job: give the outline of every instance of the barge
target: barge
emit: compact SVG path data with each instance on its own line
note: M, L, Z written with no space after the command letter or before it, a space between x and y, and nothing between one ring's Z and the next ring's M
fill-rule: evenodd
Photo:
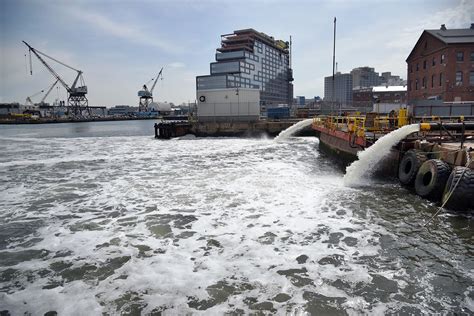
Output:
M406 110L402 108L397 116L381 116L376 113L369 113L365 115L358 114L341 116L318 116L313 119L312 128L320 141L320 149L334 157L342 166L347 166L358 159L358 153L373 145L380 138L403 126L413 123L420 124L416 132L411 134L397 144L386 154L385 158L374 167L378 175L397 177L403 186L411 188L419 195L432 201L440 203L448 208L460 211L474 211L474 121L468 121L461 117L454 117L442 120L438 117L423 118L416 122L410 122Z

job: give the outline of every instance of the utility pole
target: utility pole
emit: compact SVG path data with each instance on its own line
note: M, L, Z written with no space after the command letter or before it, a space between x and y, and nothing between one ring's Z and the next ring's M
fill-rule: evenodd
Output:
M333 60L332 79L332 91L331 110L331 114L334 110L335 94L335 54L336 30L336 17L334 17L334 26L333 45Z

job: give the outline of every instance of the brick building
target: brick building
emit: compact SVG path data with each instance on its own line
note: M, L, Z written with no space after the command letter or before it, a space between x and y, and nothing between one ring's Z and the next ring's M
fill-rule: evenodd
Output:
M474 24L471 24L470 28L464 29L447 29L443 24L439 30L424 30L411 52L406 60L408 69L408 103L411 105L426 104L426 100L440 100L437 102L470 101L474 101Z
M380 109L376 112L385 112L380 110L389 109L389 111L393 109L397 109L406 107L407 101L407 86L387 86L379 86L367 88L355 89L353 91L353 105L357 107L365 107L380 104L385 106L381 107L374 107L374 109Z

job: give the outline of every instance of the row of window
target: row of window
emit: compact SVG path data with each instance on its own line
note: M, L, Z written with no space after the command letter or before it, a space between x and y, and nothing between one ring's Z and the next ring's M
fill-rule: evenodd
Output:
M458 51L460 52L456 52L456 61L459 62L463 62L464 60L464 52L462 51ZM471 51L470 54L470 61L473 62L474 60L474 51Z
M431 83L430 85L432 89L436 86L443 86L443 73L438 74L440 75L432 75L431 78ZM456 73L455 82L456 86L460 86L463 85L464 81L464 75L462 71L457 71ZM469 74L469 85L473 86L474 84L474 71L470 71ZM426 89L428 86L427 78L423 76L421 83L421 88ZM419 90L419 78L415 79L415 90ZM409 85L409 89L412 90L412 86L410 82Z
M456 74L456 81L455 81L457 86L463 85L464 80L463 76L463 72L461 71L457 71ZM469 74L469 85L474 86L474 71L470 71Z
M456 52L456 61L459 62L463 62L464 60L464 52L462 51L458 51L460 52ZM440 64L444 64L445 62L445 54L441 54L440 57ZM424 60L422 65L423 69L427 69L428 61ZM474 51L470 53L470 61L474 63ZM436 64L436 57L433 57L431 62L431 66L435 66ZM416 71L419 71L420 67L420 63L416 63ZM410 65L410 72L413 73L413 65Z
M259 56L252 54L248 52L245 52L245 57L255 61L258 62L259 60Z

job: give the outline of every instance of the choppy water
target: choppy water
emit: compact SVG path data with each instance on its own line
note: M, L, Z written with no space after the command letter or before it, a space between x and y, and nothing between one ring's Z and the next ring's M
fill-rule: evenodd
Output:
M12 315L42 315L49 311L64 315L138 314L149 315L248 313L275 314L373 314L474 313L473 219L444 213L425 230L420 225L437 210L435 206L390 182L375 183L372 187L350 188L343 186L343 174L320 152L316 138L294 138L281 142L265 139L208 138L163 141L153 140L151 122L67 124L59 126L0 127L0 311L8 310ZM112 136L114 127L121 136L124 130L136 130L135 136L99 137L100 131L108 130Z

